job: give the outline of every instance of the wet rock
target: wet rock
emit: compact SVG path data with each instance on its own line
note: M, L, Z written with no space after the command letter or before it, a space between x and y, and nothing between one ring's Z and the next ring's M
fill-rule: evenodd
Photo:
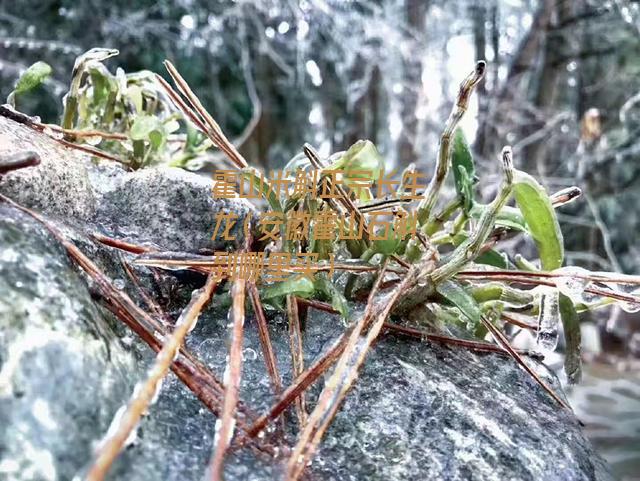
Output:
M213 179L176 168L153 168L130 172L112 162L97 162L89 156L63 146L52 139L25 126L0 116L0 155L25 150L35 151L41 156L41 164L37 167L11 172L0 178L0 191L22 205L30 207L68 223L90 225L91 229L123 240L154 244L168 250L197 252L205 250L223 249L240 244L243 238L243 223L246 216L256 211L245 199L214 199L212 195ZM218 236L215 243L212 239L217 213L229 213L237 216L231 235L237 239L233 242L225 241Z
M0 192L10 197L26 207L35 208L46 214L81 221L88 221L95 211L95 197L89 181L87 165L91 162L88 157L74 150L68 149L46 136L38 133L26 126L0 116L0 154L9 154L22 151L32 151L39 154L41 162L38 166L9 173L0 177Z
M238 216L232 233L238 241L232 244L238 245L243 237L242 223L247 213L253 210L248 201L241 199L214 199L212 195L212 180L177 168L154 168L124 174L110 182L111 186L108 190L103 189L99 200L95 222L117 237L140 242L152 242L168 250L173 250L197 252L206 249L220 249L226 247L219 234L216 244L212 240L217 214L223 212ZM100 172L92 175L92 183L98 186L104 174Z
M0 480L67 480L72 478L80 462L91 455L92 445L109 426L113 413L133 388L130 374L134 365L132 356L124 351L97 309L83 280L71 265L66 254L39 224L16 210L0 203L0 357Z

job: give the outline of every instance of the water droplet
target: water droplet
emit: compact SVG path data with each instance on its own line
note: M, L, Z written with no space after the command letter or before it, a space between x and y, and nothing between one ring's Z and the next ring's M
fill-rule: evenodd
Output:
M539 347L545 351L554 351L558 343L558 323L560 314L559 311L559 294L558 290L551 288L545 288L540 295L540 303L538 321L538 332L536 342Z
M102 140L102 137L100 136L86 136L88 137L84 137L84 141L88 144L94 146L98 145Z
M119 290L123 290L125 288L126 284L124 280L119 278L117 280L116 278L113 282L114 287Z
M257 354L256 351L250 348L248 348L244 350L243 355L243 359L249 361L253 361L257 358Z

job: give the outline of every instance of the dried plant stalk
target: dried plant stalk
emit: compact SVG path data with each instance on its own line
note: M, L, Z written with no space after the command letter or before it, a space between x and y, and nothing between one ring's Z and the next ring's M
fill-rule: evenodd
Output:
M209 114L200 101L190 88L187 83L170 61L165 60L164 64L169 74L174 81L180 93L185 97L197 114L201 121L195 124L202 130L203 124L205 128L203 131L214 143L219 148L223 151L236 167L241 169L248 167L248 163L231 142L227 138L220 127L210 114ZM193 117L188 112L184 112L189 118ZM164 83L162 87L166 89Z
M247 288L254 312L260 341L267 372L270 378L276 395L281 394L283 388L281 378L277 366L277 362L269 334L267 320L260 299L258 290L254 282L249 282Z
M430 217L449 169L451 156L450 149L450 141L456 127L466 111L468 107L469 99L476 85L480 82L484 75L487 64L483 61L478 61L474 70L461 84L455 105L448 119L444 130L441 136L435 174L429 184L423 198L418 207L418 220L423 225Z
M294 376L297 377L304 372L304 368L303 347L301 329L297 303L294 295L287 295L286 300L287 313L289 324L289 340L291 353L292 357L293 371ZM295 402L297 416L300 429L304 426L308 417L304 392L302 392Z
M233 306L231 311L232 317L232 333L229 357L224 376L225 386L225 391L222 415L216 421L213 454L210 461L208 478L212 481L220 481L222 477L225 457L233 436L236 421L235 417L238 403L242 366L242 346L245 315L245 302L246 280L237 278L234 282L232 289Z
M211 275L203 288L195 292L191 301L177 320L173 333L167 338L158 354L146 380L137 385L126 409L121 418L113 420L117 423L113 433L108 433L97 452L93 463L86 477L87 481L98 481L102 480L141 418L158 394L162 383L186 336L194 327L203 308L210 299L217 284L217 279Z

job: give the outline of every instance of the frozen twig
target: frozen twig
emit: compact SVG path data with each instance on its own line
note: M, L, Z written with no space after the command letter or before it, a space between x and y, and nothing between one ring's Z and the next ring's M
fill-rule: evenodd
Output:
M223 151L234 165L240 169L248 167L248 163L233 144L227 138L220 127L210 114L209 114L200 101L190 88L187 83L170 61L165 60L165 66L169 74L174 81L179 91L187 100L199 118L200 122L196 122L196 126L205 133L219 149ZM165 83L161 83L166 90ZM187 116L192 119L192 114Z
M296 297L290 294L286 298L287 315L289 323L289 339L293 368L293 375L297 377L304 372L304 364L302 336L298 309L298 305L296 301ZM296 400L296 412L298 419L300 430L304 427L308 416L306 406L304 391Z
M216 278L210 274L204 287L195 292L190 303L184 310L176 322L174 330L170 336L163 342L162 348L158 354L146 380L137 385L126 409L122 415L116 415L113 427L102 442L96 454L95 459L86 477L87 481L98 481L104 478L111 465L138 424L140 419L154 401L158 394L163 380L167 374L173 361L177 356L186 336L194 327L203 308L210 299L217 284Z
M224 377L225 389L223 408L220 418L216 420L213 453L210 461L208 478L212 481L218 481L222 479L225 457L233 436L236 422L236 413L238 401L242 368L242 345L244 328L246 283L246 279L235 279L232 288L232 296L233 302L231 311L232 319L232 331L230 351Z
M461 83L456 102L448 119L444 130L441 136L435 174L432 178L418 207L418 220L422 225L428 220L431 215L439 195L442 186L449 170L451 156L450 149L450 142L456 127L466 111L468 107L470 97L476 85L480 82L484 75L487 64L483 61L479 61L476 65L474 71Z
M272 382L275 394L279 395L283 389L281 377L278 370L275 356L268 329L267 322L257 288L254 282L249 282L247 288L252 305L255 317L267 372Z

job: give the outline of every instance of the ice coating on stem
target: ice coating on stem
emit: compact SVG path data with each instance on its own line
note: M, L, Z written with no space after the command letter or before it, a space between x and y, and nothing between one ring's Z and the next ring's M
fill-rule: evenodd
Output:
M574 302L584 302L584 292L590 282L588 278L590 272L584 268L573 266L558 269L554 272L562 275L554 279L557 289L562 293L568 297Z
M552 288L546 288L541 292L540 299L540 304L538 320L538 332L536 342L539 347L546 351L554 351L558 343L558 324L560 316L559 303L559 290Z

